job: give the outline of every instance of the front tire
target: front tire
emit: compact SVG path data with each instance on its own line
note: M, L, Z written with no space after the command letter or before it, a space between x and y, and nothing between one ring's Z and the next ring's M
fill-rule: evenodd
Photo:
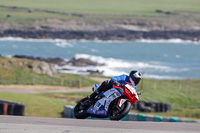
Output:
M119 120L126 116L129 112L131 108L131 102L129 101L127 101L120 107L115 104L111 107L110 106L109 113L109 119L112 120Z
M84 103L89 102L88 98L83 98L85 99L80 100L77 104L74 109L74 114L75 118L80 119L84 119L88 117L89 115L87 112L87 111L90 106L90 104L85 105Z

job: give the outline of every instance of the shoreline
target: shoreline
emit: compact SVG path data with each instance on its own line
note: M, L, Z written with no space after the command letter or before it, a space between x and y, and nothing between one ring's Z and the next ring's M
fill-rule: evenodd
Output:
M68 40L62 40L57 39L53 40L47 40L49 42L53 42L53 44L59 47L65 48L63 47L68 47L70 48L72 46ZM101 70L108 70L110 71L111 69L104 68L104 69L97 68L92 69L88 67L89 68L84 68L84 71L91 70L93 70L88 72L98 72L98 73L103 71ZM70 69L75 70L70 73L76 73L77 71L81 71L83 70L81 66L80 70L75 67L63 67L58 70L68 70L66 69L72 70ZM169 79L169 78L169 77L165 77L162 75L158 76L160 77L153 75L147 75L146 78L161 79ZM34 39L24 39L24 42L33 42L33 48L35 43L40 42L46 41L45 40L45 39L40 40ZM173 41L174 45L176 43L178 43L184 46L187 42L185 42L182 40L178 39L174 39L174 40L170 40L171 42L169 42L170 44ZM200 45L200 43L197 43L195 44L188 41L188 42L188 44L193 45ZM23 38L17 38L17 41L22 41L23 43ZM156 41L152 40L148 40L148 42L149 43L153 43ZM96 40L95 39L94 43L98 43L102 41ZM170 78L170 79L181 79L183 78L172 77L174 78ZM174 58L178 58L181 56L177 55L174 55ZM11 37L7 39L14 40L16 39L12 37ZM7 41L6 40L0 38L1 42ZM150 64L151 67L156 66L156 64ZM107 58L102 58L105 60L109 62ZM84 57L86 56L80 55L78 56L80 57ZM90 56L85 59L91 59L91 57ZM7 56L5 53L1 56ZM71 56L68 58L72 58L76 56ZM92 58L98 59L96 55L96 58L95 56ZM116 62L119 62L121 60L116 60ZM144 66L147 64L143 63L142 65ZM89 40L82 40L87 42ZM80 40L77 40L77 44L79 41ZM143 41L147 41L147 40L140 40ZM160 41L157 40L159 45L159 43ZM161 68L164 69L166 68L162 68L162 66L161 65ZM90 43L94 44L92 42L92 41ZM120 42L122 45L123 43L122 41L122 43ZM163 56L167 56L165 55L163 54ZM13 56L15 55L11 55L9 56ZM35 58L37 57L39 56L35 56ZM57 57L53 57L51 58L55 58ZM116 41L115 39L113 42ZM168 41L166 41L163 43L167 42ZM108 44L110 43L109 41ZM62 45L57 45L60 44ZM96 71L99 70L101 71ZM189 45L188 47L190 47ZM24 55L26 55L25 53ZM111 61L113 61L112 59Z
M36 42L52 42L69 41L83 41L83 42L87 41L108 42L130 42L128 41L137 42L154 43L185 43L200 44L200 40L186 40L178 38L162 39L144 39L128 40L103 40L97 39L97 38L92 40L82 39L70 39L54 38L28 38L18 37L8 36L6 37L0 37L0 41L13 41L13 40L17 41L21 41Z
M178 39L187 41L198 42L200 41L200 30L192 31L173 30L169 31L158 31L160 30L154 31L137 31L121 29L109 30L91 31L87 30L83 31L63 30L60 31L56 30L23 30L9 29L0 32L0 38L9 37L19 37L23 38L42 39L56 39L77 40L101 40L106 41L111 40L122 41L126 41L147 40L167 40L174 39L178 38Z

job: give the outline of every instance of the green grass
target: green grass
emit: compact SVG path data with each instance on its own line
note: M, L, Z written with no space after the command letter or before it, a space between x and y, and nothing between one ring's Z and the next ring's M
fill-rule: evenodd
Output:
M109 13L114 14L149 14L153 13L156 9L160 9L168 11L185 11L200 12L200 7L199 9L200 1L198 0L164 0L166 1L158 0L139 0L141 1L135 0L100 0L102 1L94 0L55 0L33 0L35 1L27 0L0 0L1 5L7 6L11 6L24 7L32 9L41 9L57 11L66 12L87 13L98 13L105 14Z
M31 85L50 85L59 86L78 87L84 87L89 86L92 84L98 83L97 82L80 75L64 74L58 73L59 77L51 77L47 75L43 74L37 74L27 67L28 64L34 64L34 61L21 59L13 58L0 57L0 84L3 84L7 85L12 84ZM19 65L20 63L25 64L23 65Z
M0 23L4 24L6 23L5 27L20 29L23 27L31 28L39 26L48 26L56 28L62 28L64 31L66 23L72 20L78 22L89 24L94 24L107 25L111 23L122 23L127 20L133 20L139 23L151 23L155 21L159 23L164 26L169 23L175 22L180 25L182 29L184 28L188 29L192 27L198 26L200 20L199 17L200 7L199 9L200 1L198 0L168 0L164 1L158 0L120 0L102 0L100 1L94 0L37 0L33 1L29 0L0 0ZM157 13L156 10L161 10L165 12L172 12L172 14L168 15L164 13ZM189 20L194 21L193 25L186 22ZM50 21L53 19L59 19L60 22ZM12 17L6 17L9 13ZM77 13L83 14L78 16ZM27 12L31 9L31 13Z
M82 88L83 87L90 86L91 84L98 83L95 81L91 80L86 77L83 77L79 75L63 74L59 74L60 76L59 78L51 77L47 75L43 74L38 74L33 72L29 70L25 70L13 68L10 69L1 69L0 72L0 84L8 85L11 84L31 85L47 85L62 86L75 87L79 87L80 84Z
M146 114L151 115L155 115L171 117L177 117L191 119L200 119L200 96L199 98L200 90L199 91L200 84L200 80L161 80L143 79L143 88L141 88L141 83L138 87L138 91L142 92L142 95L140 97L140 101L150 101L157 102L168 103L172 105L172 111L165 113L158 113L154 111ZM92 92L81 92L59 93L52 93L30 94L18 94L12 93L0 92L1 99L6 100L18 102L25 104L25 115L28 116L52 117L62 117L63 106L66 104L71 105L75 105L77 100L82 98L90 94ZM143 113L145 112L131 111L137 113Z
M156 80L144 79L143 82L143 87L142 89L140 84L139 88L141 89L137 89L141 91L143 95L142 94L141 100L150 101L160 102L173 103L175 108L183 107L184 108L199 108L200 106L200 96L199 98L200 91L199 86L200 88L200 84L199 80L189 80L191 79L185 80Z
M0 7L0 11L1 13L0 18L0 22L7 22L11 24L19 23L20 24L26 25L33 24L33 21L37 24L46 25L47 23L46 21L47 19L56 18L63 20L68 20L72 18L71 16L59 14L55 14L42 11L33 11L32 13L28 13L28 9L17 9L2 7ZM9 14L12 16L9 18L7 18L8 13ZM73 17L73 19L76 19L76 17ZM33 26L35 25L31 25ZM35 22L36 21L38 22Z
M143 88L141 88L141 83L138 90L138 92L139 90L142 94L140 98L141 101L149 101L166 103L170 103L172 106L172 111L171 111L167 113L154 113L152 114L171 116L185 117L194 118L200 118L200 96L199 98L200 91L199 86L200 88L200 81L198 80L191 79L181 80L157 80L143 79Z
M25 116L42 117L47 117L58 118L62 117L62 114L64 109L64 105L67 104L72 104L71 102L67 102L62 100L56 99L54 99L38 95L30 94L20 94L16 93L0 92L0 98L4 100L12 101L16 102L20 102L25 105Z

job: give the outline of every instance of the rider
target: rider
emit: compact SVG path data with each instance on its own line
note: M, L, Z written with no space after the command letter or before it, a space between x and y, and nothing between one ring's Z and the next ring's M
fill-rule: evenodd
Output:
M110 81L108 80L107 80L103 82L102 83L97 90L95 90L92 94L87 97L92 100L93 99L100 93L103 91L105 92L106 91L110 89L111 87L112 89L112 85L119 86L117 87L122 86L125 84L126 84L126 82L130 83L135 86L135 90L136 88L136 87L140 81L141 79L141 73L138 71L134 71L136 70L132 71L131 71L129 75L129 76L124 74L119 76L112 77Z

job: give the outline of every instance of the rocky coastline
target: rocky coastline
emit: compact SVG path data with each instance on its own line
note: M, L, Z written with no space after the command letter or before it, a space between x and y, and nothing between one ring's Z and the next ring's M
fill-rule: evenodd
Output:
M20 37L24 38L47 39L56 39L54 38L63 39L76 39L97 40L95 39L104 40L135 40L142 39L161 40L174 39L178 38L183 40L200 41L200 20L198 19L200 16L198 12L180 11L170 11L159 9L154 10L155 15L125 14L110 14L82 13L78 13L62 12L50 10L45 10L31 9L23 7L11 6L6 6L0 5L1 8L15 12L19 10L25 14L27 18L24 22L24 19L16 21L15 20L11 21L14 17L18 17L13 14L7 14L5 18L0 22L0 37ZM27 17L35 13L44 13L51 16L47 16L43 19L35 17L29 20ZM58 17L57 15L62 16Z
M92 61L88 59L79 58L79 59L74 58L74 57L68 61L63 60L65 59L59 58L51 58L37 57L22 55L14 55L13 57L15 58L26 59L38 61L41 61L49 63L58 65L59 66L70 65L79 67L90 66L102 66L105 64L102 64Z
M75 30L77 31L71 30L55 30L49 29L41 30L43 29L37 30L29 30L9 29L1 31L0 32L0 37L18 37L27 38L44 39L48 38L55 39L57 38L62 39L74 39L99 40L134 40L143 39L158 40L162 39L163 40L174 39L178 38L183 40L200 41L200 30L189 30L191 31L183 30L169 30L165 31L161 30L141 31L137 31L124 29L117 28L119 29L111 29L95 31L87 30L79 30L81 31Z
M55 67L52 68L55 69L57 68L57 71L72 71L74 70L67 68L67 69L64 67L63 69L62 66L71 66L79 67L96 66L102 66L106 64L101 64L90 60L88 59L79 58L79 59L74 58L74 57L68 61L63 60L65 59L59 58L51 58L37 57L22 55L15 55L12 57L22 59L26 59L36 61L38 61L42 63L43 61L43 64L48 64L52 66L53 65L57 65L58 67L53 66ZM97 75L102 75L103 73L102 71L96 70L85 70L87 71L82 71L80 72L85 73ZM45 68L45 72L47 71L46 69L47 67ZM41 66L38 67L42 68ZM33 68L32 65L31 68ZM50 68L49 71L51 71ZM36 68L35 70L37 70ZM54 71L55 74L55 70ZM37 73L39 73L38 71Z

